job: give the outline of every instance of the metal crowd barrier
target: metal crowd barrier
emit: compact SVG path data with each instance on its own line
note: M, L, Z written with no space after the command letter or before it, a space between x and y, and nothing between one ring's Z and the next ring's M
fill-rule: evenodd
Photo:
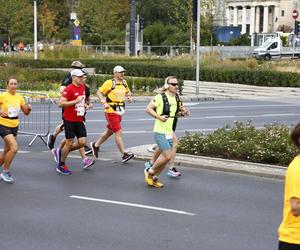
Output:
M20 110L19 117L19 126L18 133L26 135L32 135L33 137L28 145L31 146L36 139L39 138L47 145L47 143L45 139L48 135L50 131L50 113L51 105L55 103L47 94L39 92L21 91L16 91L24 97L26 103L32 104L32 110L30 114L26 117ZM0 92L5 92L7 89L0 89Z

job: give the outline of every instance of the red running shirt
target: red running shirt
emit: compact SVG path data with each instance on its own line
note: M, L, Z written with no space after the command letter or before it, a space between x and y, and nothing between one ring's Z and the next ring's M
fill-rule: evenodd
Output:
M67 101L71 101L76 100L79 96L83 96L84 97L82 101L73 106L67 107L64 108L63 116L64 120L72 122L81 122L84 120L85 106L85 86L86 85L82 84L78 87L73 84L69 84L64 90L61 96L67 99Z

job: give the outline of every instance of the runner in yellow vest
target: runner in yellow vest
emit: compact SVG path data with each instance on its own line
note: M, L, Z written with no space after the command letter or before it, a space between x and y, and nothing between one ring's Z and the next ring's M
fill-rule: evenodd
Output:
M90 144L94 157L98 159L98 154L100 146L112 135L115 134L115 141L120 152L121 156L121 161L124 163L128 161L134 157L134 153L126 152L122 137L122 129L121 125L122 117L125 112L125 103L126 97L130 103L132 101L131 92L129 88L127 83L124 78L125 69L121 66L115 66L113 70L114 74L114 79L105 81L98 91L97 94L105 110L105 117L107 121L107 128L102 134L96 142L91 142Z
M173 130L174 121L176 117L176 113L178 110L178 103L176 99L176 95L178 91L178 81L175 76L171 76L166 78L164 87L166 96L168 101L168 114L164 114L164 103L163 98L161 94L156 95L152 101L148 105L146 110L148 114L155 118L154 130L154 139L158 147L160 153L158 158L154 161L153 165L148 168L145 168L144 172L145 176L145 181L149 186L153 186L159 188L165 186L160 182L158 180L160 174L171 159L173 154L176 154L176 150L174 150L174 139L177 140L176 136Z

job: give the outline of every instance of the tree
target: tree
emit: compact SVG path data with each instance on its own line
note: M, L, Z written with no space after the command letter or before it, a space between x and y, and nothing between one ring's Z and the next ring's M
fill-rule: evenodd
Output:
M213 33L213 16L215 4L215 0L202 0L201 3L201 14L200 33L201 45L205 46L210 45L214 45L216 42L216 40ZM196 25L194 25L193 34L194 40L196 37Z
M190 0L185 1L179 0L170 0L170 2L168 10L168 15L170 22L170 24L174 25L184 32L190 31L189 30L191 25L192 15L192 1Z
M58 30L58 26L55 25L56 18L56 13L50 7L50 3L46 1L43 1L39 7L39 12L38 10L39 16L38 23L40 27L40 31L42 34L42 40L50 40L55 37L56 34L57 36Z
M122 32L122 45L124 42L124 32L121 31L125 29L125 25L129 20L129 0L102 0L101 2L93 0L84 0L86 1L81 1L78 10L78 17L81 22L82 39L88 42L94 44L101 44L120 36L120 32Z
M33 27L33 10L32 6L28 0L0 0L1 11L0 20L0 30L2 34L6 37L10 46L11 41L19 42L20 41L32 41Z
M158 21L164 24L170 23L170 19L168 13L169 5L171 0L163 0L165 1L157 0L150 0L152 1L146 0L138 0L136 1L137 5L137 13L139 13L144 19L144 21L145 25L149 25L154 23Z

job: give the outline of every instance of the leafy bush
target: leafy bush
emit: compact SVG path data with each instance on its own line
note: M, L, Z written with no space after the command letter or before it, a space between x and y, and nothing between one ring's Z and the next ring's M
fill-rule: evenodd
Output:
M7 66L8 67L0 67L0 87L5 89L6 85L6 81L9 77L13 76L17 78L20 85L20 89L25 90L45 91L52 90L58 90L60 84L62 80L66 74L66 72L49 70L43 70L24 68L19 68ZM162 87L164 80L159 78L153 78L131 77L126 77L128 84L132 91L152 92L156 89ZM110 75L92 75L87 78L87 83L89 84L92 93L96 93L96 91L101 84L106 80L113 77ZM182 89L182 84L180 84L180 92Z
M178 152L187 154L208 156L239 160L261 163L287 165L297 153L297 149L292 142L290 138L290 128L286 126L273 124L271 125L266 125L261 129L256 129L251 122L246 123L236 122L234 127L226 126L213 132L213 133L206 135L199 133L194 134L190 133L186 133L180 140Z
M148 42L153 46L158 46L160 47L153 47L151 51L157 52L162 55L166 54L168 52L169 48L165 47L165 48L160 46L167 46L178 44L182 45L186 43L189 39L188 35L183 33L178 27L171 25L166 25L162 23L158 22L156 22L152 24L147 26L144 31L144 41Z
M219 82L225 82L241 84L245 84L259 86L265 86L296 87L300 86L300 78L298 73L290 72L281 72L270 69L249 59L242 62L235 62L229 61L222 64L218 63L210 63L206 62L200 66L200 80L204 81ZM175 75L178 79L195 80L195 67L189 66L167 64L167 61L161 60L149 60L144 58L137 60L127 59L125 58L121 60L105 60L87 59L81 61L88 67L95 67L97 73L112 75L112 70L115 65L123 65L127 70L127 75L139 77L164 78L169 75ZM36 68L69 68L71 64L72 60L43 60L35 61L31 59L21 58L23 59L11 58L0 58L0 63L7 63L14 66Z
M244 34L239 37L240 38L233 39L229 41L228 45L233 46L250 46L251 44L251 39L248 34Z

